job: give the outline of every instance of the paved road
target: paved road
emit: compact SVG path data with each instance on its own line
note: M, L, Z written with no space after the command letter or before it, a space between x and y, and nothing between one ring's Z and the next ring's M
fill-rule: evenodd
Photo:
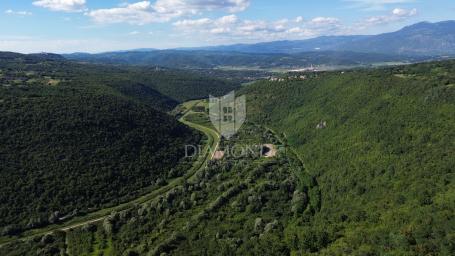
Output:
M89 224L97 223L102 221L109 216L112 211L123 211L132 208L136 204L141 204L152 200L181 184L186 180L191 179L200 169L205 168L208 161L212 159L212 154L211 149L215 151L218 147L220 142L220 135L213 129L186 120L185 118L191 111L191 107L183 113L183 116L178 120L191 128L198 130L207 136L207 144L201 156L195 163L192 169L184 176L173 180L167 185L151 192L148 194L129 202L110 208L102 209L96 212L91 213L83 217L79 220L71 220L60 225L34 230L28 231L20 237L18 237L0 241L0 247L16 240L26 240L38 236L49 234L56 231L66 231L80 227ZM190 105L193 106L198 103L194 101L195 103Z

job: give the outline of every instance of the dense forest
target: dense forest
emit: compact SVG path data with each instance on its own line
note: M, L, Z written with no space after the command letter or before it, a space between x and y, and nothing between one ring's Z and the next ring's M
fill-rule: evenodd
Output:
M294 53L290 54L284 53L253 53L229 51L209 51L197 50L193 51L177 50L153 50L149 51L139 51L117 52L94 54L84 54L79 53L64 55L69 60L108 64L143 65L156 65L160 66L184 69L213 69L217 68L230 69L236 69L240 68L249 69L284 69L308 67L312 65L317 65L322 67L345 66L360 66L391 62L414 62L428 59L428 57L419 57L370 53L361 53L349 51L313 51Z
M307 223L320 207L319 190L315 181L305 170L302 164L291 151L281 150L277 157L268 159L256 154L229 156L222 160L209 162L207 167L200 170L189 179L153 200L121 212L113 212L101 222L82 226L69 231L39 236L24 242L18 241L4 245L0 250L10 255L60 255L64 253L71 255L251 255L288 255L291 251L300 249L297 242L299 234L306 234L301 238L309 247L316 241L324 242L326 238L322 230L311 230ZM243 145L247 141L252 145L271 143L285 147L273 133L263 127L248 123L234 139L222 142L221 149Z
M36 85L63 85L84 91L101 85L123 96L128 96L132 100L147 104L157 109L169 111L182 102L194 99L206 98L210 95L220 96L237 88L242 81L244 76L250 76L250 73L238 73L235 79L226 79L226 74L215 75L211 72L209 76L203 72L184 71L154 66L137 67L125 66L79 64L64 60L62 56L51 54L39 54L27 55L5 52L0 52L0 85L7 88L12 86L19 87L24 87Z
M97 209L115 205L134 198L154 187L161 186L168 179L184 174L191 166L191 162L183 161L184 145L197 143L201 138L200 134L179 123L174 117L162 112L170 110L184 100L223 94L236 87L237 83L207 77L199 74L156 68L133 68L100 66L70 63L57 55L47 54L24 55L12 53L0 53L0 162L0 231L2 235L17 234L24 230L59 222Z
M53 56L33 56L44 71L23 70L32 82L10 79L12 71L30 64L3 64L1 78L10 82L0 90L1 129L8 132L0 136L0 158L2 162L1 213L4 224L3 235L14 235L24 228L49 224L97 208L108 206L139 196L143 191L170 184L164 192L122 210L106 210L105 218L62 231L44 232L0 244L0 255L103 255L107 256L140 255L455 255L455 192L454 188L455 144L455 61L436 62L386 68L284 74L278 78L258 81L241 87L239 94L246 95L248 119L239 132L229 140L221 139L217 150L225 155L219 159L212 159L175 184L168 181L182 176L199 158L181 160L183 143L203 144L202 135L178 123L170 116L161 112L183 101L205 95L207 91L197 86L207 71L194 73L138 67L106 66L70 63ZM189 111L181 118L211 130L206 100L182 103L175 111ZM234 81L213 78L214 91L220 94L237 87ZM186 86L197 95L188 98L174 87ZM276 155L264 158L265 145L273 145ZM188 85L180 74L190 74ZM60 67L46 71L56 61Z
M309 172L317 178L322 196L321 210L316 214L312 224L315 228L325 230L328 240L304 251L332 255L455 255L455 249L455 157L455 62L448 61L382 69L361 70L309 74L303 82L290 79L280 82L261 82L244 88L243 93L247 95L250 120L266 124L279 131L302 158Z

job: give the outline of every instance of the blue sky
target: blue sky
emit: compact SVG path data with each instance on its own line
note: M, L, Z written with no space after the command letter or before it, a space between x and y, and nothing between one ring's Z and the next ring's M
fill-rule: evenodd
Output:
M0 51L33 52L95 52L139 48L169 48L241 43L250 43L266 41L303 39L326 35L371 34L394 31L404 26L423 21L434 22L455 19L455 0L327 0L323 1L299 0L153 0L149 1L123 0L0 0Z

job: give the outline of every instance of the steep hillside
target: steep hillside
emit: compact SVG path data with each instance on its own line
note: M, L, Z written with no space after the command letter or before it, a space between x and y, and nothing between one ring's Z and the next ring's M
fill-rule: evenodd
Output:
M326 240L309 244L301 243L298 247L307 252L317 252L325 254L378 255L392 254L409 255L453 255L455 251L454 241L455 233L455 189L454 159L455 151L455 62L441 62L378 70L320 73L308 74L305 81L261 82L244 88L243 93L247 95L250 120L266 124L280 132L297 151L311 174L316 176L322 195L321 208L310 225L326 231Z
M140 77L135 75L141 71L95 66L79 65L63 61L59 58L12 54L0 54L4 57L0 64L0 161L0 231L1 235L10 235L19 233L23 230L60 222L85 213L133 199L153 188L162 186L168 179L183 175L192 165L185 158L185 145L199 142L201 135L180 123L173 117L161 111L170 109L177 104L177 99L186 97L180 94L179 86L192 88L192 97L204 96L208 89L198 89L200 85L215 86L210 84L211 79L204 80L201 76L184 83L181 73L164 72L142 73ZM159 86L175 98L170 99L153 88ZM144 79L144 84L136 84L139 79ZM180 79L179 83L171 80Z
M284 147L274 133L262 127L249 123L244 125L241 131L231 141L222 141L219 149L226 152L231 148L239 148L250 142L251 147L256 146L256 150L247 154L234 154L227 153L223 159L210 161L189 178L164 193L124 211L113 211L104 219L62 232L55 232L26 239L25 241L17 240L0 247L1 255L59 255L63 253L70 255L249 255L288 255L292 251L297 249L297 233L306 234L306 241L323 237L321 230L309 229L307 222L320 207L318 187L314 179L306 173L302 163L291 153L281 149L274 158L266 158L258 154L263 143L271 143L277 147ZM208 116L200 112L202 117L197 124L204 125Z
M1 189L1 228L13 224L21 224L21 227L31 228L55 222L60 218L72 214L76 215L85 212L89 209L118 203L135 197L141 193L141 189L153 185L158 178L166 179L172 168L178 168L172 172L180 175L189 165L179 167L177 164L184 155L184 144L196 142L198 137L171 117L152 109L109 94L87 95L73 92L69 95L62 95L63 91L51 95L14 93L5 95L3 91L0 105L1 119L0 127L3 131L0 137Z

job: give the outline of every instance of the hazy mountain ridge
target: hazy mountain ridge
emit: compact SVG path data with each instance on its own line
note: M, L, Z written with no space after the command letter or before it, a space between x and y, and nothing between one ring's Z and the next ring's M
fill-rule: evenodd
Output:
M455 21L444 21L446 22L432 23L424 22L403 28L402 30L396 32L383 34L376 36L360 40L351 45L351 49L357 49L357 51L368 52L389 53L413 55L451 55L455 54ZM349 50L349 45L345 47Z
M347 36L324 36L306 40L286 41L280 41L252 44L243 44L219 46L196 48L192 50L228 51L232 51L254 53L293 53L307 51L326 51L330 50L335 51L351 51L371 53L393 54L416 55L451 55L455 54L455 21L445 21L436 23L423 22L408 26L398 31L394 32L368 36L361 36L357 35Z
M179 50L197 50L220 51L247 52L245 53L298 53L319 50L332 50L334 45L338 45L354 41L365 38L370 36L324 36L305 40L287 40L267 42L263 42L255 44L245 44L225 45L194 48L182 48Z
M306 67L313 65L342 66L351 66L366 65L384 62L413 62L427 60L430 57L397 56L385 54L367 53L363 53L348 51L318 51L288 54L282 53L256 53L195 50L191 51L187 50L164 50L162 51L138 52L117 52L96 54L92 55L82 54L75 54L63 55L69 60L95 63L112 64L135 65L152 65L185 69L206 69L230 67L242 67L266 69L282 68L287 69Z
M445 22L433 23L423 22L412 25L395 32L368 36L357 35L347 36L325 36L304 40L266 42L254 44L241 44L191 48L183 48L163 50L149 49L139 49L127 51L118 51L95 54L81 53L65 54L64 57L71 60L94 63L132 65L154 65L166 67L186 69L204 69L242 67L265 69L289 69L307 67L311 65L330 66L362 66L392 62L411 63L439 59L443 57L455 56L455 21L443 21Z

